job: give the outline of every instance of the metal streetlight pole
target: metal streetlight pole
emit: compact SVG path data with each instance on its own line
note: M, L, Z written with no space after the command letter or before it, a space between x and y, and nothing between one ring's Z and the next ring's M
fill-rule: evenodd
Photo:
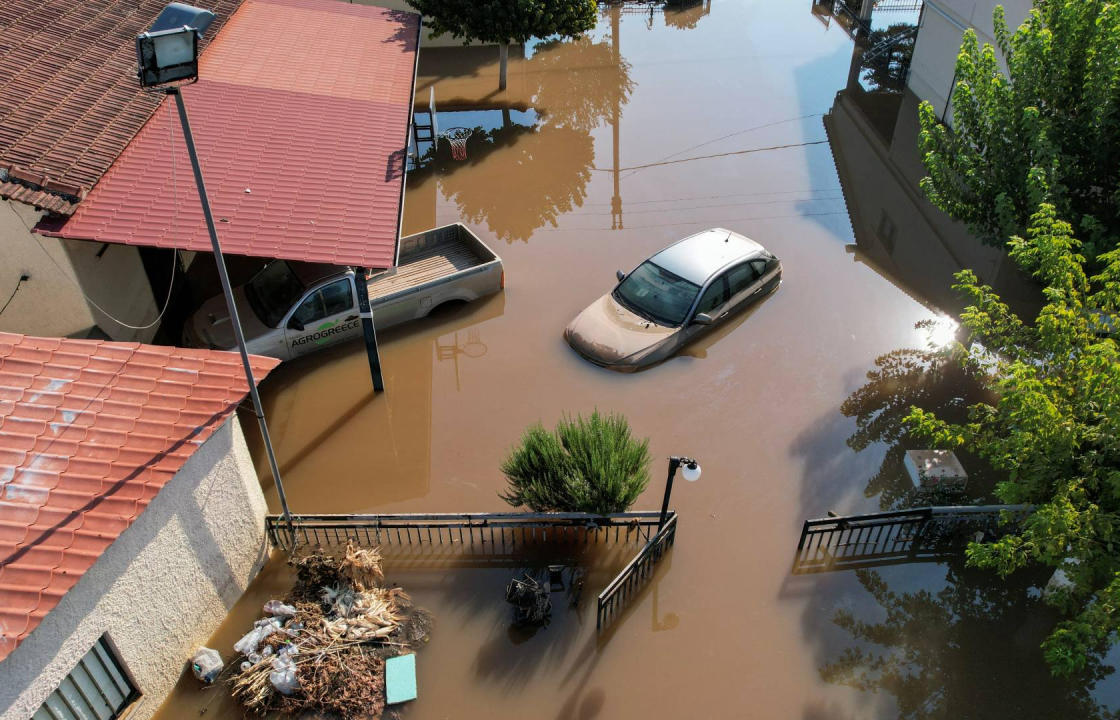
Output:
M280 473L273 449L265 417L252 370L238 313L207 195L183 97L178 87L165 90L167 94L174 97L194 175L196 184L231 322L240 352L252 402L259 425L271 470L277 490L285 521L291 532L291 517Z
M671 456L669 459L668 472L662 507L659 520L658 531L664 526L667 519L669 504L675 475L679 467L685 465L684 478L692 483L700 478L701 470L697 461L689 457Z
M163 9L148 31L136 37L138 78L142 88L160 91L174 97L218 271L231 322L241 356L245 375L281 505L284 519L294 543L294 534L287 500L249 358L244 336L212 214L180 86L197 80L199 39L216 17L211 11L173 1Z

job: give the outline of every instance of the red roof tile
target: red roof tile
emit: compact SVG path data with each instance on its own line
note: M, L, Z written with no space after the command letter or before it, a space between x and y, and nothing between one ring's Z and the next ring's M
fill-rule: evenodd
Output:
M223 250L233 254L381 268L394 264L419 27L418 15L326 0L247 0L202 59L199 82L183 90ZM76 239L208 251L210 245L173 103L169 98L63 226L39 228L46 234Z
M240 358L234 353L83 340L37 338L0 332L0 662L16 647L103 552L129 526L197 448L228 418L248 391ZM253 374L262 379L279 361L253 356ZM97 374L95 383L83 378Z
M55 213L70 214L81 196L93 186L157 108L161 97L140 91L135 75L135 36L147 28L163 8L167 0L5 0L0 3L0 197L14 199ZM219 18L204 39L213 38L223 22L236 10L241 0L205 0L195 3L215 12Z

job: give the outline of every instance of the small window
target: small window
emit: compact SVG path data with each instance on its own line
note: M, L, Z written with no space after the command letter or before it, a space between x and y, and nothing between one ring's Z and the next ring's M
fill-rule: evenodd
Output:
M700 301L696 311L698 313L710 313L724 304L727 300L727 284L725 276L720 276L708 287Z
M78 663L33 715L31 720L111 720L118 717L139 695L106 639L102 637Z
M761 277L767 270L767 258L759 258L750 261L749 264L754 270L756 277Z
M326 316L340 314L354 307L354 299L351 289L350 279L343 279L323 287L321 291L325 307Z
M734 296L750 287L759 276L755 269L750 263L745 263L731 269L728 274L728 280L730 287L730 295Z

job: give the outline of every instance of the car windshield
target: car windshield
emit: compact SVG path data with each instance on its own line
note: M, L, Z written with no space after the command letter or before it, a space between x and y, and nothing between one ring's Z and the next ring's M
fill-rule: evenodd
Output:
M270 327L278 327L287 311L301 298L306 288L285 261L274 261L258 272L246 285L246 296L254 312L263 323Z
M647 260L626 277L614 291L613 296L626 308L659 324L676 327L682 324L700 289L698 285L685 280Z

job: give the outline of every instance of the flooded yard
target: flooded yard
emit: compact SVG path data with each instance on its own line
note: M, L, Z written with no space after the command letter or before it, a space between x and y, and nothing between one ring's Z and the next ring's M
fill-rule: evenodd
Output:
M672 506L680 515L676 545L622 619L600 638L595 631L595 597L626 557L598 557L578 606L558 603L550 625L531 635L511 631L503 590L515 569L387 563L386 574L435 615L434 637L419 657L419 699L401 712L409 720L534 717L551 718L1006 718L1091 717L1098 705L1120 705L1116 682L1108 677L1093 691L1049 679L1038 649L1047 616L1025 589L955 565L904 565L873 572L793 576L789 567L804 518L879 510L883 491L907 481L880 473L892 444L884 433L852 450L860 410L846 403L885 353L926 343L915 322L939 317L940 303L907 280L906 267L884 267L862 233L880 220L848 216L853 188L843 185L824 120L849 82L854 43L841 23L820 21L809 2L710 2L683 9L603 8L598 28L584 41L535 44L510 60L508 90L497 91L497 48L423 49L416 90L419 105L434 87L440 128L471 127L467 161L454 161L446 148L408 177L404 233L462 220L504 259L505 293L379 335L387 392L374 395L361 344L338 347L278 368L261 388L290 506L297 513L501 511L501 461L527 426L597 409L625 414L637 435L651 438L651 484L634 509L659 509L668 455L693 455L704 467L699 483L676 483ZM562 328L585 306L612 287L616 276L677 239L713 226L753 237L783 260L782 288L670 361L626 376L585 363L563 342ZM212 641L225 655L268 598L283 595L291 578L275 557ZM163 719L236 714L223 690L198 691L186 680L160 711ZM891 247L924 239L917 217L901 217ZM247 417L245 425L263 479L268 470ZM855 164L842 165L846 182L872 171ZM832 131L850 162L858 149ZM940 271L941 250L930 248L927 266ZM922 273L921 244L907 254ZM880 670L864 653L889 656Z

